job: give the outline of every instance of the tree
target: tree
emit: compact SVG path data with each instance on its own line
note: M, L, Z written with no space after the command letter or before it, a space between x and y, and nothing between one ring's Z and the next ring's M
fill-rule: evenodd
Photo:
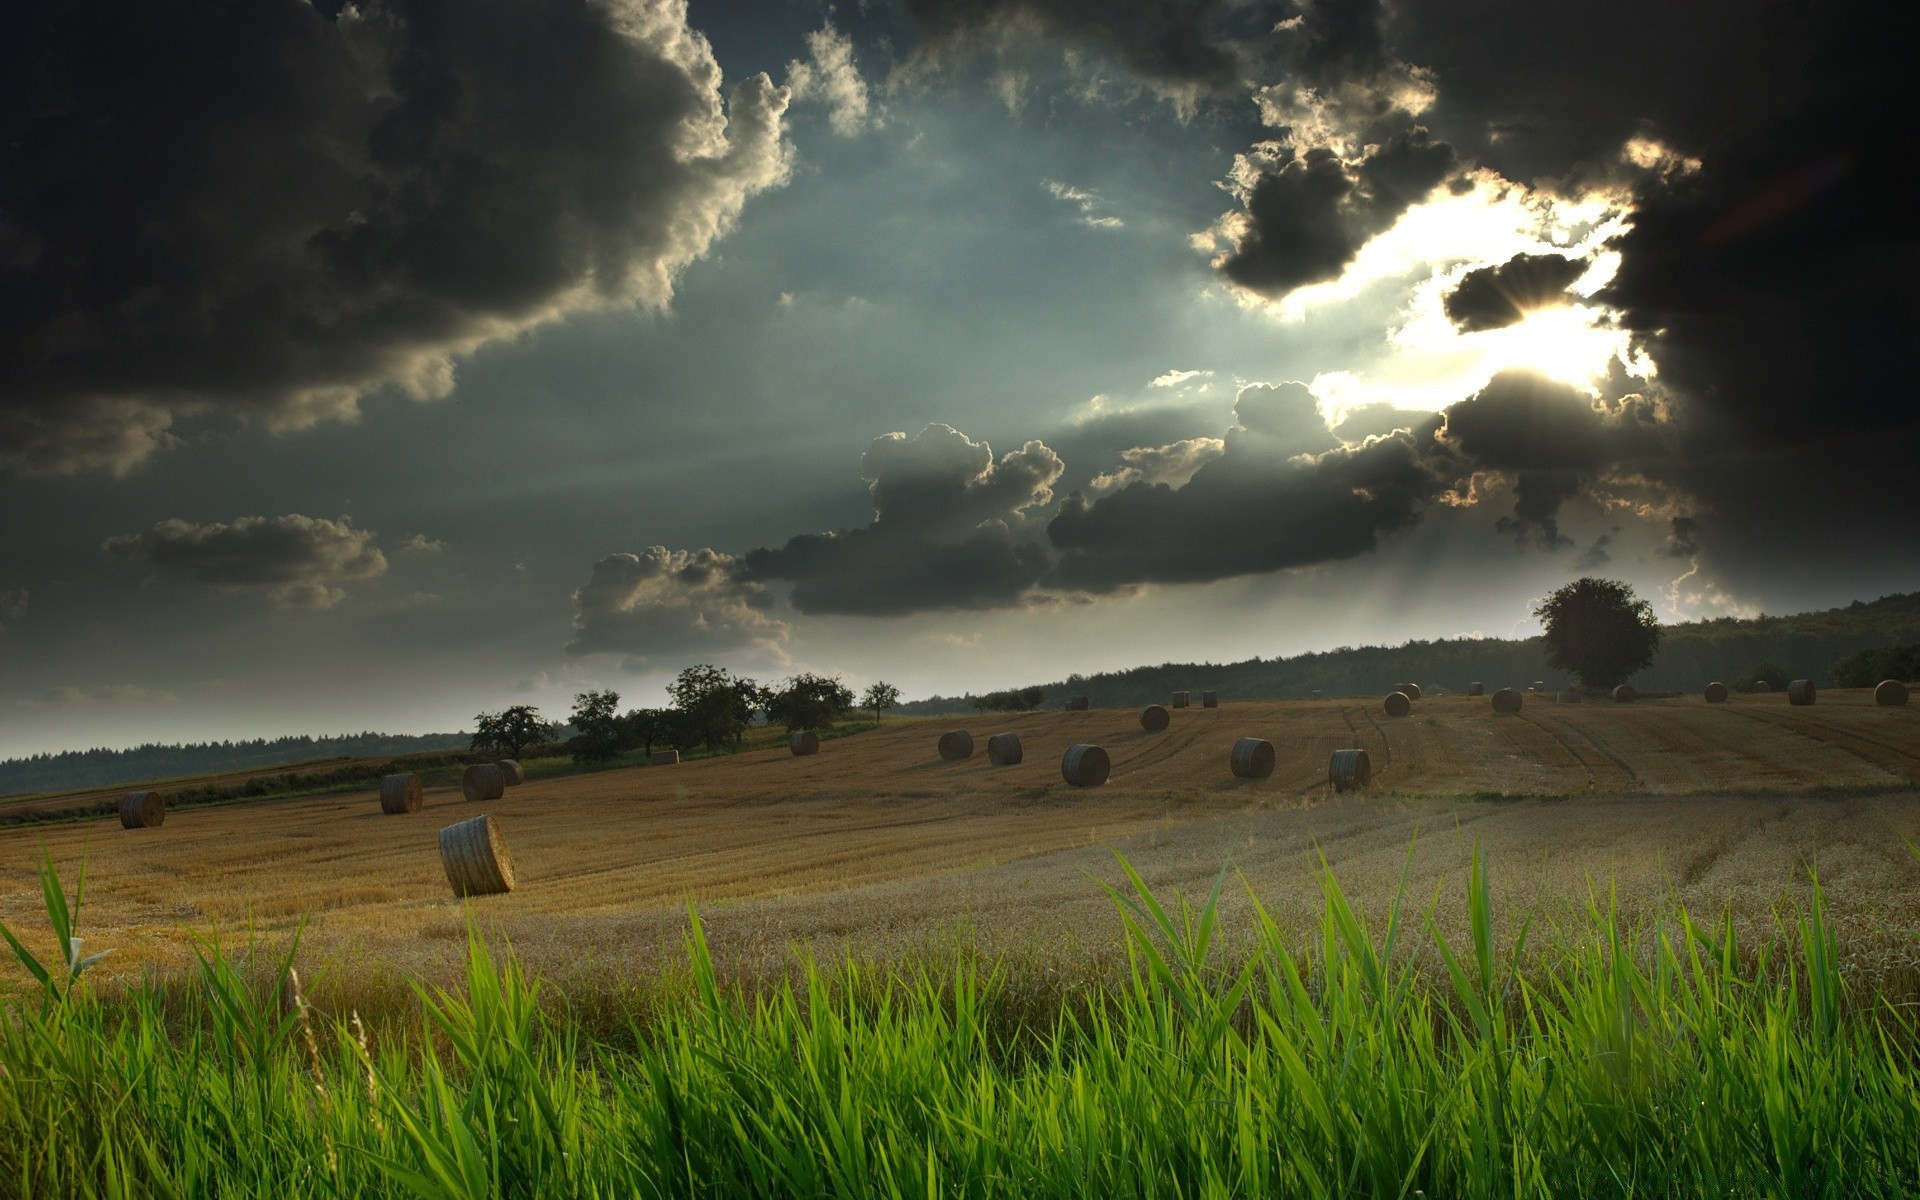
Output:
M629 711L618 718L621 728L621 740L624 746L640 746L644 753L651 756L655 742L666 739L670 713L664 710L641 708Z
M624 747L626 729L617 712L620 696L610 689L576 694L570 720L577 734L569 741L569 749L576 762L604 762L618 755Z
M476 751L502 753L511 758L519 758L527 747L551 741L558 735L558 726L541 718L537 708L518 704L495 714L481 713L476 716L476 731L472 737L471 748Z
M854 707L855 695L837 679L803 672L784 681L766 698L766 710L770 720L782 723L790 730L825 730Z
M1736 691L1747 692L1753 691L1757 683L1765 682L1772 691L1783 691L1789 686L1792 677L1785 668L1770 662L1758 664L1734 680L1733 686Z
M1543 623L1547 666L1575 673L1588 687L1612 688L1650 664L1661 639L1661 629L1648 601L1636 599L1628 584L1585 576L1555 591L1532 610Z
M860 702L860 706L873 712L876 724L880 721L882 710L896 706L900 697L899 688L883 681L877 681L864 692Z
M1013 712L1029 712L1038 709L1045 700L1046 688L1036 685L1023 688L992 692L977 696L968 696L969 701L978 711Z
M1905 681L1920 679L1920 643L1906 646L1893 646L1863 650L1834 663L1831 670L1837 685L1841 687L1873 687L1883 680L1890 679Z
M742 735L757 711L765 707L765 691L752 679L734 676L726 670L709 664L700 664L682 670L666 690L690 731L711 750L730 743L737 749Z

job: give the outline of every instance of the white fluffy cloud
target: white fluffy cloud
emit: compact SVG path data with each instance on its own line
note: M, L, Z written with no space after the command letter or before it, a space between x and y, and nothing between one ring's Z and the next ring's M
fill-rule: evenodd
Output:
M852 40L829 23L806 37L809 59L789 63L788 84L795 102L821 102L827 106L830 127L839 136L850 137L881 123L881 117L872 107L868 86L855 63Z
M740 579L734 557L711 549L688 551L652 546L640 554L615 553L596 562L589 582L575 592L574 637L566 649L569 654L617 653L636 666L668 656L710 656L751 650L777 660L785 659L781 646L791 627L764 611L768 599L762 586Z

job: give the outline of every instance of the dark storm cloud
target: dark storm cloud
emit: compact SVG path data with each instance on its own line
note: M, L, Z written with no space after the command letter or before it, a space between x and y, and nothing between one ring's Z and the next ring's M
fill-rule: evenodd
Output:
M1295 380L1275 384L1256 383L1243 386L1236 395L1235 414L1239 434L1262 439L1278 454L1317 453L1336 448L1341 442L1328 427L1314 395L1306 384Z
M1517 324L1533 310L1570 303L1567 288L1587 271L1587 262L1557 254L1520 254L1502 264L1470 270L1444 299L1445 315L1463 332L1485 331Z
M1148 83L1190 94L1195 90L1224 95L1237 89L1245 69L1239 52L1223 27L1233 22L1238 6L1219 0L895 0L911 21L920 44L917 53L934 59L982 52L1002 54L1042 39L1091 48L1109 56Z
M566 648L568 654L619 653L637 667L660 655L718 655L757 647L778 658L778 645L791 632L788 625L765 612L769 600L763 587L739 578L737 559L713 550L677 551L654 545L641 554L610 554L596 563L588 583L575 592L574 638Z
M1611 549L1614 539L1613 534L1603 534L1598 536L1580 556L1573 563L1573 570L1584 572L1599 570L1612 562Z
M289 0L110 1L77 5L31 0L0 44L0 339L0 468L39 472L124 471L165 442L176 417L218 414L286 428L352 414L361 395L387 385L424 398L450 389L453 356L581 307L667 303L676 271L704 253L752 192L780 181L787 166L780 125L788 94L761 75L746 80L723 105L718 67L677 0L374 0L348 8Z
M1046 506L1065 465L1055 452L1037 439L995 458L988 444L936 423L910 438L897 432L875 440L862 458L862 475L868 482L875 517L866 527L792 537L783 547L753 550L743 558L746 580L789 582L792 607L803 613L894 615L923 611L997 608L1018 604L1050 565L1044 539L1028 511Z
M1422 506L1444 488L1424 456L1417 436L1407 433L1311 457L1282 458L1229 444L1227 455L1200 468L1182 488L1140 481L1094 500L1077 491L1067 496L1047 530L1060 559L1048 581L1052 586L1098 593L1142 583L1202 582L1354 557L1377 547L1380 537L1417 523Z
M1423 199L1451 175L1457 162L1451 145L1431 138L1428 129L1415 125L1349 159L1324 145L1300 151L1272 142L1241 158L1232 184L1245 209L1224 219L1219 230L1232 245L1214 264L1233 283L1267 297L1278 298L1299 287L1337 278L1366 242L1392 225L1409 207Z
M388 569L387 558L374 543L375 533L353 527L348 519L334 520L289 514L275 517L247 516L228 523L196 524L177 519L162 520L142 533L112 537L101 546L105 554L147 561L160 570L181 573L203 585L224 590L261 589L277 604L289 607L330 607L346 595L338 584L380 575Z
M1683 515L1671 518L1669 532L1660 552L1668 557L1687 558L1699 552L1697 537L1699 531L1697 520L1690 516Z
M1557 519L1561 506L1602 473L1658 466L1670 452L1673 431L1658 403L1638 394L1600 402L1580 389L1530 373L1511 371L1498 374L1483 390L1447 408L1439 440L1456 454L1464 472L1497 472L1511 477L1515 500L1514 512L1500 521L1497 527L1547 551L1572 545L1559 531Z
M1691 155L1757 129L1805 99L1797 69L1809 28L1843 5L1713 0L1676 4L1660 0L1627 0L1602 7L1517 0L1424 0L1397 6L1389 27L1392 50L1431 71L1437 82L1435 103L1423 116L1471 158L1521 182L1607 173L1625 141L1642 135L1658 138ZM1897 45L1899 38L1879 32L1898 6L1876 5L1874 21L1864 21L1865 6L1854 4L1855 14L1838 18Z
M1662 461L1673 430L1663 408L1639 394L1602 398L1533 374L1508 371L1441 414L1374 406L1331 430L1311 389L1297 382L1247 385L1236 398L1236 422L1220 437L1192 437L1120 450L1116 467L1047 510L1067 464L1040 440L996 458L989 446L945 425L930 425L912 438L896 433L875 440L861 461L875 511L871 524L838 532L804 534L735 559L706 550L697 559L654 548L650 563L625 554L604 559L580 594L573 653L686 648L689 629L730 644L784 639L788 628L770 616L777 584L797 613L878 616L1003 608L1126 590L1145 584L1207 582L1354 558L1417 524L1432 504L1475 505L1512 492L1514 508L1487 526L1552 552L1571 545L1556 524L1561 505L1605 479Z

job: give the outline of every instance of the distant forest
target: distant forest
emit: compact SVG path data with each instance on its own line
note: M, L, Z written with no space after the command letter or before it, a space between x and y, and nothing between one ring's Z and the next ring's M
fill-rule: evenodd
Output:
M1318 690L1330 695L1376 695L1406 681L1449 693L1463 692L1470 681L1483 681L1489 689L1546 680L1553 687L1569 681L1567 675L1545 668L1541 638L1519 640L1482 638L1412 641L1400 646L1344 648L1277 659L1256 658L1234 663L1171 663L1069 678L1044 685L1046 706L1056 707L1070 696L1087 695L1093 707L1130 706L1165 700L1172 690L1218 689L1224 698L1303 698ZM1641 691L1693 691L1716 679L1730 684L1762 664L1778 665L1791 678L1809 678L1824 686L1833 684L1833 663L1863 650L1920 643L1920 593L1895 595L1821 612L1668 624L1653 664L1632 679ZM972 712L974 696L932 698L898 705L898 713L925 715Z
M380 757L436 750L467 749L470 735L463 733L443 733L414 736L367 732L330 737L290 736L277 738L175 745L147 744L124 750L91 749L0 761L0 796L83 789L150 780L203 775L327 759Z
M1564 674L1546 670L1540 638L1415 641L1396 647L1343 648L1276 659L1255 658L1235 663L1171 663L1070 678L1041 685L1044 706L1056 707L1070 696L1087 695L1094 707L1129 706L1164 700L1174 690L1218 689L1224 698L1303 698L1318 690L1330 695L1379 695L1404 681L1455 694L1477 679L1492 689L1544 679L1553 687L1566 681ZM1728 618L1667 626L1654 663L1632 679L1641 691L1694 690L1715 679L1731 683L1764 663L1780 667L1792 678L1806 677L1831 686L1833 663L1864 650L1920 644L1920 593L1891 596L1822 612L1743 619ZM370 733L332 737L301 736L179 745L148 744L125 750L95 749L0 761L0 796L71 790L342 758L369 758L468 748L466 732L410 736ZM975 696L929 698L898 705L894 713L924 715L973 712Z

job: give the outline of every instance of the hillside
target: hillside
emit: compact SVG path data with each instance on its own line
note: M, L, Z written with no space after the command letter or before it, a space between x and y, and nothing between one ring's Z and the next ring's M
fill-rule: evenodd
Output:
M1546 668L1540 638L1523 639L1447 639L1330 650L1274 659L1255 658L1233 663L1168 663L1047 682L1045 704L1052 706L1073 695L1087 695L1094 707L1134 705L1164 700L1172 690L1216 689L1233 698L1304 698L1318 690L1334 696L1379 694L1406 680L1457 692L1476 679L1494 687L1543 679L1557 685L1567 677ZM1761 663L1775 663L1794 676L1830 685L1833 662L1864 649L1920 642L1920 593L1889 596L1820 612L1669 624L1653 664L1632 679L1639 689L1693 691L1713 679L1731 681ZM899 705L899 713L924 715L972 711L969 697L935 697Z
M1532 898L1541 885L1584 905L1592 878L1615 877L1640 896L1676 889L1717 911L1731 895L1772 901L1813 863L1865 929L1920 927L1920 867L1903 842L1920 820L1906 776L1920 753L1920 707L1878 708L1866 690L1833 690L1805 709L1777 693L1710 705L1694 694L1627 705L1532 703L1508 718L1463 695L1421 700L1406 719L1385 719L1378 700L1226 701L1218 709L1180 709L1165 732L1144 732L1132 707L969 719L977 750L964 761L941 761L935 742L945 723L893 720L800 758L778 745L686 763L534 777L484 805L466 802L449 774L415 814L382 814L375 789L174 811L159 828L124 831L112 817L25 829L0 827L0 921L21 929L39 902L32 867L42 843L63 867L86 860L89 946L116 947L108 970L125 974L190 956L181 922L285 933L305 921L301 950L315 961L457 971L470 920L485 920L537 966L630 979L679 945L689 900L699 902L734 953L777 955L793 941L859 934L876 945L917 945L972 909L976 927L1020 940L1077 928L1085 946L1113 937L1113 905L1088 876L1112 878L1111 843L1154 858L1148 877L1204 895L1226 861L1297 919L1317 929L1315 866L1323 854L1376 903L1392 898L1416 832L1422 827L1412 897L1459 873L1474 839L1499 857L1510 894ZM484 811L496 822L519 875L515 891L462 905L450 897L437 830ZM1112 775L1097 789L1068 787L1059 766L1068 745L1086 742L1108 750ZM1365 748L1374 767L1370 793L1335 795L1328 786L1332 750ZM1268 778L1234 779L1228 759L1236 738L1269 738L1276 755ZM1016 732L1025 752L1019 765L992 765L983 746L994 732ZM1899 961L1910 980L1911 939L1899 933Z
M315 738L303 735L276 738L184 744L146 744L123 750L95 749L47 754L0 761L0 796L94 788L159 779L181 778L344 758L369 758L441 750L465 750L471 737L464 733L405 735L365 732L357 734Z

